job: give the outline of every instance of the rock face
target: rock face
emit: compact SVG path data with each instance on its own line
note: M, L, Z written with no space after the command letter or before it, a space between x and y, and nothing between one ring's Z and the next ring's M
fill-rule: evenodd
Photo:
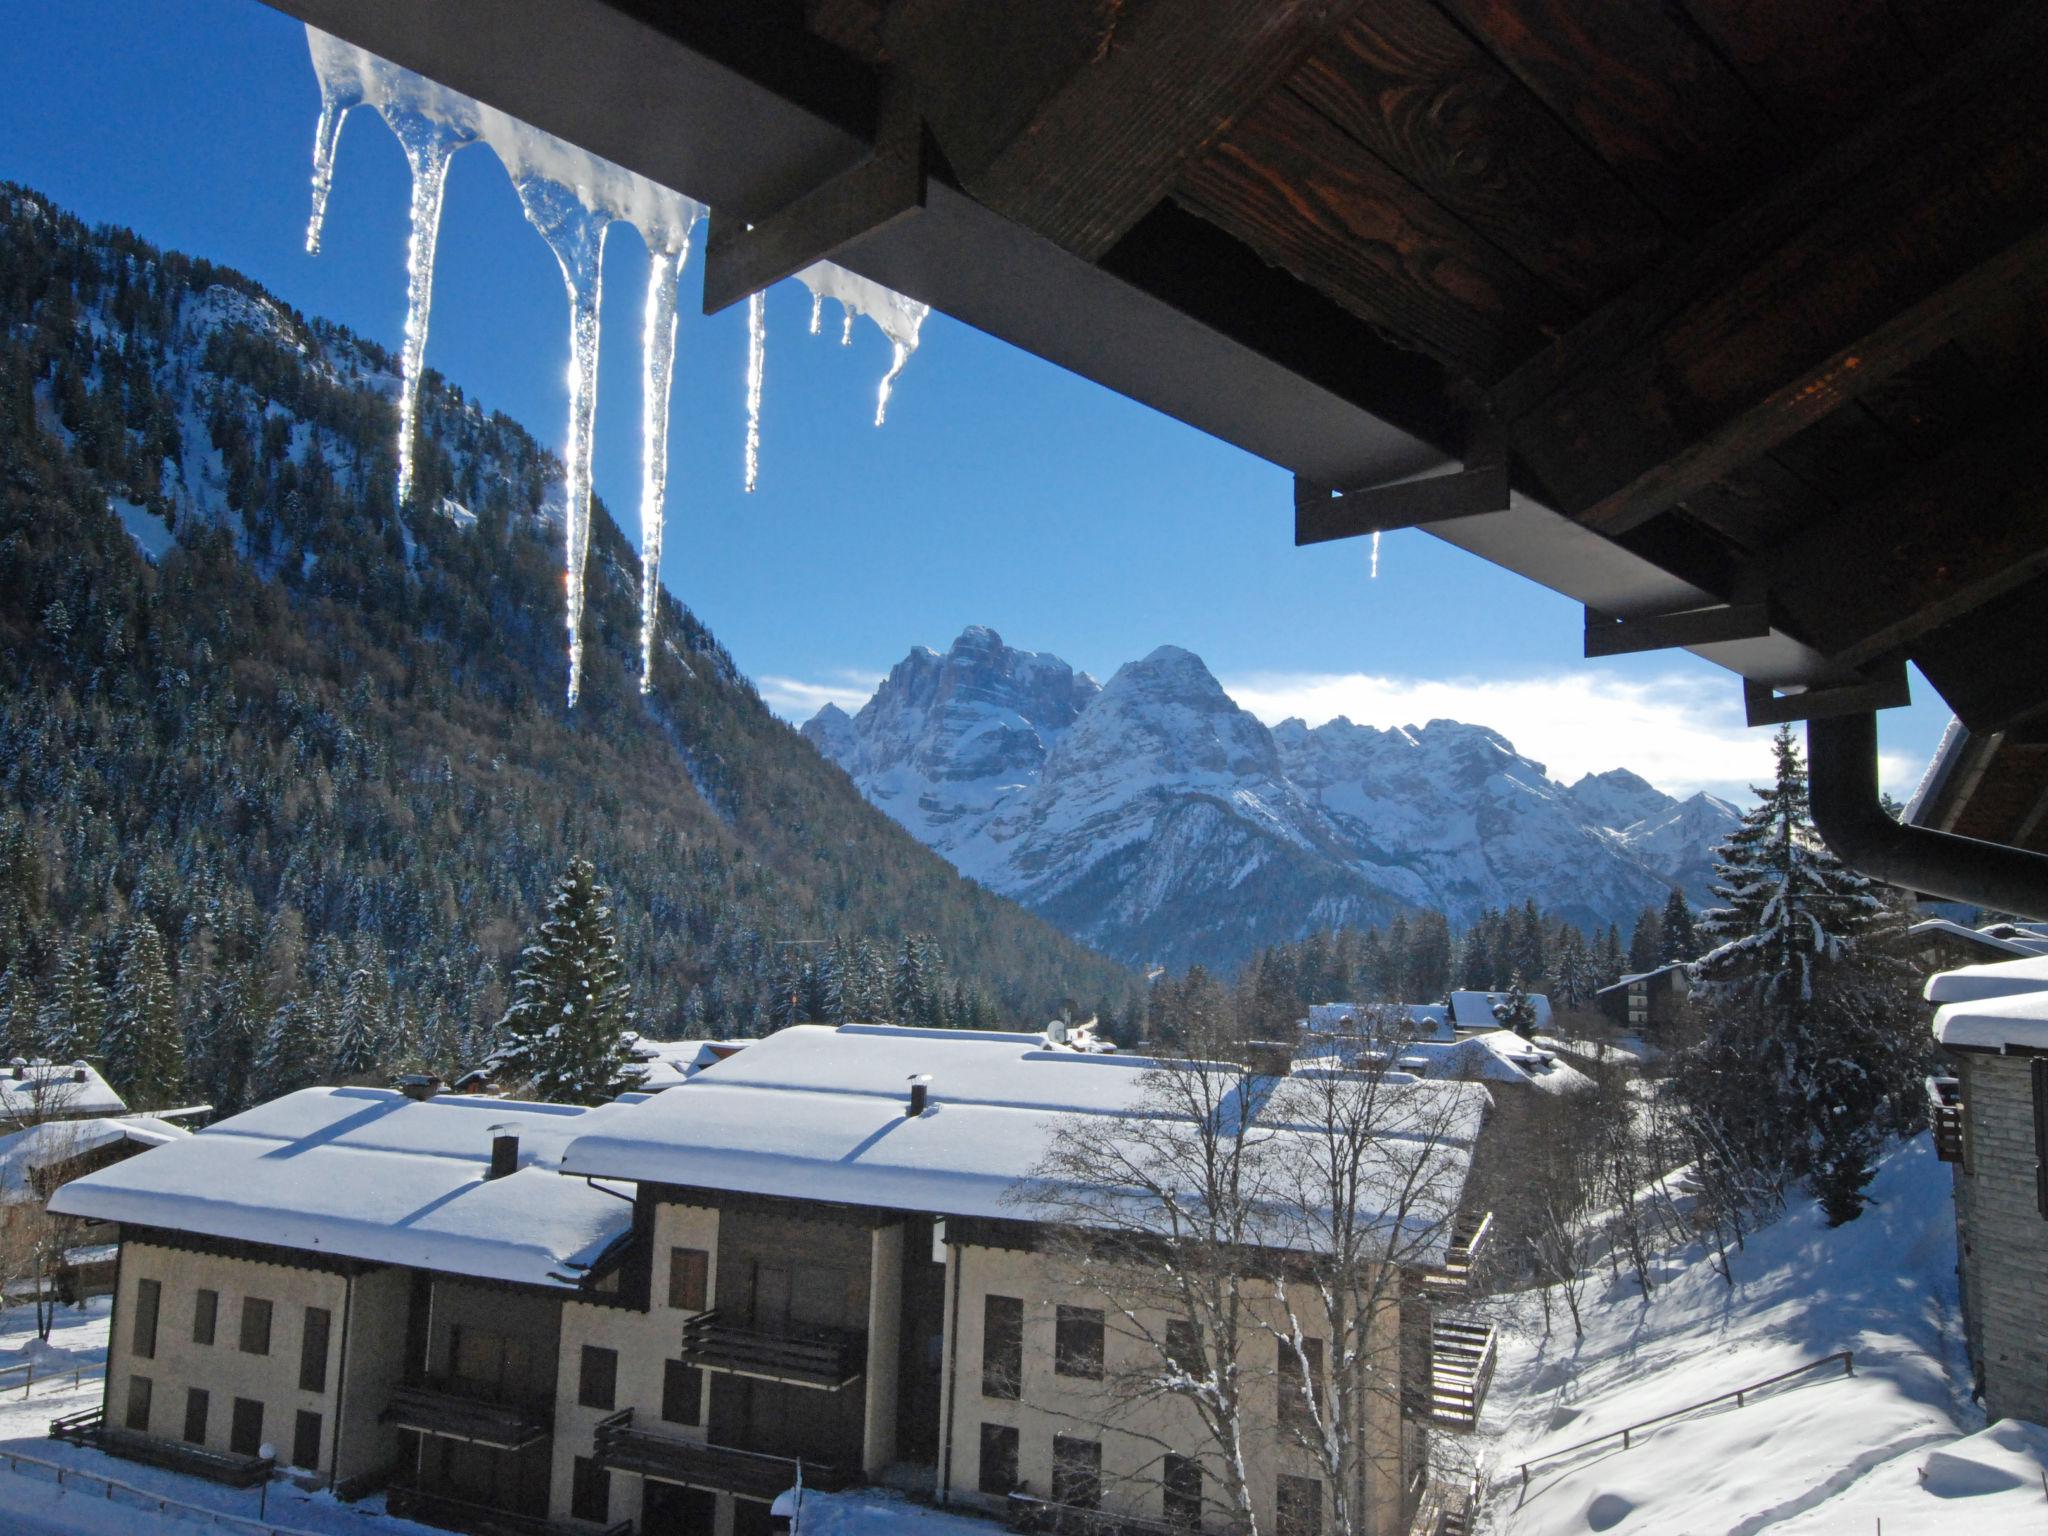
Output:
M1137 963L1229 965L1261 946L1335 924L1384 922L1405 908L1438 907L1458 923L1524 898L1581 925L1629 924L1644 906L1663 903L1673 883L1702 900L1713 847L1737 819L1733 808L1703 793L1681 803L1622 768L1562 786L1494 731L1449 720L1384 731L1339 718L1315 729L1295 719L1270 729L1233 702L1195 654L1165 645L1098 685L1053 656L1011 649L990 629L968 628L945 654L914 649L855 716L828 705L802 732L879 806L964 872L1110 954Z

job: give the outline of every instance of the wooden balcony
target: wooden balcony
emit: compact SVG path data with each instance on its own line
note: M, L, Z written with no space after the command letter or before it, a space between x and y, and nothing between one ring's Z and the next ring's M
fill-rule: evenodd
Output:
M840 1329L794 1327L776 1330L748 1327L728 1322L715 1309L695 1317L684 1327L681 1352L683 1360L702 1369L828 1391L839 1390L861 1379L864 1373L866 1344L865 1335Z
M1965 1165L1964 1136L1964 1108L1959 1080L1950 1076L1931 1076L1925 1080L1930 1127L1937 1157L1940 1161Z
M606 1469L756 1500L769 1500L798 1485L829 1492L847 1485L845 1475L826 1465L675 1437L633 1425L633 1411L629 1408L599 1423L595 1433L595 1460Z
M561 1522L477 1504L430 1490L401 1486L388 1489L385 1506L391 1515L477 1536L632 1536L632 1521L621 1521L602 1529L580 1522Z
M1442 1265L1425 1276L1425 1284L1432 1295L1442 1297L1464 1296L1470 1293L1473 1266L1489 1240L1494 1220L1493 1212L1488 1211L1470 1223L1462 1223L1454 1230Z
M1432 1327L1429 1420L1439 1427L1459 1432L1475 1430L1497 1361L1497 1330L1490 1324L1438 1320Z
M519 1451L548 1439L552 1429L551 1412L542 1405L481 1398L437 1379L398 1387L379 1416L383 1423L429 1435L504 1451Z

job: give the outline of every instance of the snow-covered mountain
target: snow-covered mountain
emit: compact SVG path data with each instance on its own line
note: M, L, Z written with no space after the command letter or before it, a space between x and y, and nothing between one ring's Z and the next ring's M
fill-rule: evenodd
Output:
M1631 923L1643 906L1662 903L1673 883L1702 899L1712 848L1736 821L1734 809L1704 793L1681 802L1621 768L1564 787L1494 731L1450 720L1384 731L1338 718L1314 729L1295 719L1271 729L1234 703L1196 655L1165 645L1099 684L1051 655L1015 650L986 627L967 628L945 654L914 648L856 715L828 704L802 731L880 807L963 871L1109 953L1132 961L1231 963L1261 946L1333 924L1384 922L1405 908L1440 907L1457 923L1526 898L1581 924Z

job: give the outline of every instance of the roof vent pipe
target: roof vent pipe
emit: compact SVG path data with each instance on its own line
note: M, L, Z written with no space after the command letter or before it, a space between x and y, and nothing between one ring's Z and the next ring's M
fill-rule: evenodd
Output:
M1850 867L1881 881L1938 898L2037 918L2048 917L2048 857L2009 846L1894 822L1878 799L1876 718L1867 712L1813 719L1808 722L1810 806L1814 824L1829 848Z
M916 1118L923 1114L927 1106L928 1088L931 1079L928 1074L918 1074L911 1077L908 1103L906 1110L906 1118Z
M492 1141L490 1163L486 1181L499 1179L515 1172L518 1166L520 1137L514 1132L500 1128L495 1130Z
M17 1056L10 1061L12 1079L18 1081L24 1080L26 1076L27 1062L25 1058Z
M73 1083L82 1084L87 1081L87 1065L81 1061L73 1063L71 1072Z

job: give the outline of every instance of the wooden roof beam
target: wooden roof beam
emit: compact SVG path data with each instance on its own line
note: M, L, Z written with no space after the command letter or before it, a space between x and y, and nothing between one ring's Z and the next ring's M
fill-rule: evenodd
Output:
M1880 119L1727 221L1701 244L1594 314L1510 375L1494 393L1515 451L1559 509L1610 536L1636 527L1924 357L2018 292L2048 288L2048 9L2024 5Z
M1301 59L1358 6L1358 0L953 0L897 0L884 19L882 37L890 56L915 82L918 105L959 184L982 203L1091 261L1097 260L1160 202L1187 162L1294 69Z

